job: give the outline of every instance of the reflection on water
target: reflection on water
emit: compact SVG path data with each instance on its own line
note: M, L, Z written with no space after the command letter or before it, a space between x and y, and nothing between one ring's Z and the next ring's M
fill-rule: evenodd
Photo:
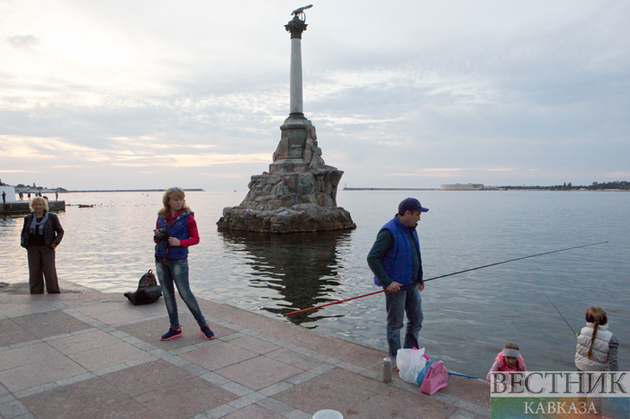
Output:
M349 245L351 232L345 231L299 233L282 235L267 233L243 232L221 232L226 251L241 253L251 271L250 288L266 288L276 291L275 297L271 297L273 304L260 308L271 313L283 315L301 309L308 308L338 300L331 297L341 285L339 273L343 268L337 248ZM312 323L324 318L340 317L332 315L319 315L318 309L288 317L295 324Z

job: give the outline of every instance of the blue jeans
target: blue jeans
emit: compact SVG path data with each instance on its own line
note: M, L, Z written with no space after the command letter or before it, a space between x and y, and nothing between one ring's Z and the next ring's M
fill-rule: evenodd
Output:
M201 328L208 324L202 314L196 299L190 290L188 273L189 275L189 271L187 259L177 259L173 260L167 259L160 259L156 261L156 270L162 290L171 325L175 330L180 328L174 285L175 284L182 300L184 301Z
M413 285L407 289L403 289L395 293L385 291L387 316L387 340L389 348L389 357L396 357L397 351L401 347L400 336L400 332L403 326L404 316L406 311L408 321L407 324L404 347L409 349L415 347L419 347L418 340L419 331L422 327L423 315L421 307L421 297L417 286Z

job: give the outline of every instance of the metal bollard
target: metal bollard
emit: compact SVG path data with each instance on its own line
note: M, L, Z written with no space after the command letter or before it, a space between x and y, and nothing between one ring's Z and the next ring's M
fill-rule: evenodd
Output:
M391 358L387 357L383 359L383 381L384 383L388 383L392 381L392 362Z

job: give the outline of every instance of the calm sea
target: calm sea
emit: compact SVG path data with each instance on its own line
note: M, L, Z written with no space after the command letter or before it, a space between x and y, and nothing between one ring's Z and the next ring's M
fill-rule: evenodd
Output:
M484 378L500 348L509 340L519 344L529 370L574 370L575 332L583 326L585 309L596 304L608 310L610 329L620 339L620 370L630 370L630 285L630 193L612 192L480 191L340 191L337 203L350 211L358 227L352 232L316 233L277 236L262 234L224 234L217 231L215 224L225 206L238 205L246 192L190 192L186 198L198 222L202 243L190 249L191 287L198 296L287 321L283 313L377 291L365 259L379 228L394 215L398 202L410 195L418 198L430 211L422 216L418 229L421 242L425 279L510 259L582 245L607 241L609 243L517 261L428 282L422 294L425 319L420 341L430 357L444 360L446 368ZM60 195L69 204L94 204L93 209L70 206L59 216L66 233L57 255L59 278L111 293L134 290L141 275L154 266L152 233L162 193L132 193L81 193ZM318 331L386 351L384 295L375 295L303 314L290 320ZM19 245L22 218L0 218L0 282L27 282L28 278L26 253Z

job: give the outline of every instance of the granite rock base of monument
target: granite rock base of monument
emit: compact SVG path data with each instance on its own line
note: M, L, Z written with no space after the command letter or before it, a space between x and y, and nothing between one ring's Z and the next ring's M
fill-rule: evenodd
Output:
M273 174L265 173L253 176L248 186L249 192L241 204L235 207L226 207L221 218L217 223L219 230L233 230L280 233L339 230L356 228L349 212L336 204L337 187L344 172L330 166L324 168L297 172L290 167L275 170Z
M352 229L357 227L352 220L350 213L341 207L324 207L314 204L301 204L288 208L282 208L275 210L252 210L241 207L228 207L224 209L223 215L217 223L219 230L237 230L263 232L282 233Z

